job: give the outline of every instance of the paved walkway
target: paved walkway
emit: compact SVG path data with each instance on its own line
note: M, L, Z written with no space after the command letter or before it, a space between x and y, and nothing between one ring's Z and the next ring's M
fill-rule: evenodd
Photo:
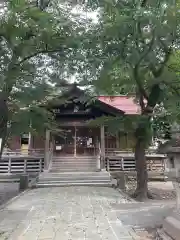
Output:
M54 188L34 189L28 192L3 209L0 214L0 239L3 240L133 240L137 238L128 226L125 227L118 218L115 211L112 209L112 205L118 203L127 203L127 200L117 191L111 188L101 187L66 187L62 188Z
M112 206L117 216L124 225L129 226L135 229L144 228L151 228L160 227L165 217L169 216L172 212L175 206L176 206L176 202L174 201L166 201L160 200L162 201L154 201L142 203L137 203L117 204L113 204Z

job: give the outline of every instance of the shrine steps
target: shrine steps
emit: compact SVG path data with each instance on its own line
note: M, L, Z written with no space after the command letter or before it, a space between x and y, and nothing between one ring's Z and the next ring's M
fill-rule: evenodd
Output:
M69 168L71 167L65 168L58 168L54 169L54 168L49 171L52 173L58 173L62 172L61 173L65 172L69 173L67 172L74 172L72 171L81 172L85 172L89 173L87 172L91 171L95 172L96 170L96 168L90 168L89 165L87 170L87 167L73 167Z
M39 178L39 179L36 185L38 187L52 187L71 186L105 186L109 187L112 185L111 182L111 178L109 173L105 171L101 172L81 172L53 173L49 172L45 173L45 172L40 175Z
M95 156L81 156L76 158L71 156L67 157L53 157L51 166L50 167L49 171L53 173L62 172L70 172L77 171L81 172L86 171L84 172L90 171L92 172L97 170L97 157Z

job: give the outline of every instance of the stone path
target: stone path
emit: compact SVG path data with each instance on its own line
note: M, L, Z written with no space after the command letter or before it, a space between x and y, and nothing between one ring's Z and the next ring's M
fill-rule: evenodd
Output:
M3 240L133 240L137 239L134 232L128 226L124 226L117 216L116 211L113 210L112 205L119 203L127 203L127 200L117 191L111 188L101 187L64 187L62 188L54 188L34 189L28 192L3 209L0 214L0 239Z

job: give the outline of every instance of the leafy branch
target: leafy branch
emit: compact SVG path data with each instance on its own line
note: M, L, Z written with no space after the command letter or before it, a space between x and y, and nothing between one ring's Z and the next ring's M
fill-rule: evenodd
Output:
M41 54L56 53L61 51L62 54L64 49L60 48L62 49L53 49L49 50L47 49L38 51L34 53L29 55L30 56L27 56L21 60L21 61L14 65L16 66L16 67L21 65L22 64L26 61L31 59L32 58L37 56Z
M151 40L146 50L144 50L143 54L141 56L133 69L133 75L138 87L139 91L142 97L143 96L146 100L148 99L148 95L144 88L139 75L139 68L141 63L147 56L152 50L153 44L154 44L155 34L153 30L153 35ZM140 100L141 108L144 109L144 102L142 98L140 98Z
M163 41L164 40L159 39L162 45L163 45L163 49L165 54L164 59L161 63L160 65L161 65L158 70L157 70L151 66L150 67L153 74L155 78L159 78L157 77L161 76L162 73L166 65L169 60L172 53L172 47L167 47Z
M141 7L145 7L148 1L149 0L143 0L141 3Z

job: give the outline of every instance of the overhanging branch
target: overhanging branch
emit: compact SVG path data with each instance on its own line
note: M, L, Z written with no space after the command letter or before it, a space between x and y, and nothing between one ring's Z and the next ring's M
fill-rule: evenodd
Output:
M161 76L162 73L166 65L169 60L170 57L172 53L172 49L173 41L170 47L167 46L162 39L159 38L159 40L162 46L163 46L163 50L165 54L164 60L161 63L159 69L156 70L154 66L153 68L151 65L151 70L153 75L154 75L155 78L159 78L157 77Z
M39 9L43 11L49 6L51 0L37 0L37 7L41 8Z
M155 35L153 30L153 35L151 40L150 43L149 43L147 48L141 56L138 61L133 70L133 72L134 78L136 82L140 93L146 100L148 99L148 95L145 90L142 84L141 80L139 76L139 67L141 63L146 57L150 52L152 49L154 43Z
M136 65L137 65L138 68L139 66L143 60L151 51L154 43L155 37L155 33L153 30L152 35L153 33L152 38L149 44L148 45L147 49L145 50L138 61Z
M176 95L180 97L180 87L176 87L170 82L163 81L161 82L165 84L164 85L168 86Z
M30 60L32 58L37 56L41 54L56 53L61 51L61 53L63 49L62 48L60 49L56 49L48 50L44 50L38 51L25 57L19 62L15 64L16 67L20 66L22 64L26 61Z
M180 97L180 88L176 88L172 86L170 86L174 93L179 97Z
M145 7L148 1L149 0L143 0L141 3L141 7Z

